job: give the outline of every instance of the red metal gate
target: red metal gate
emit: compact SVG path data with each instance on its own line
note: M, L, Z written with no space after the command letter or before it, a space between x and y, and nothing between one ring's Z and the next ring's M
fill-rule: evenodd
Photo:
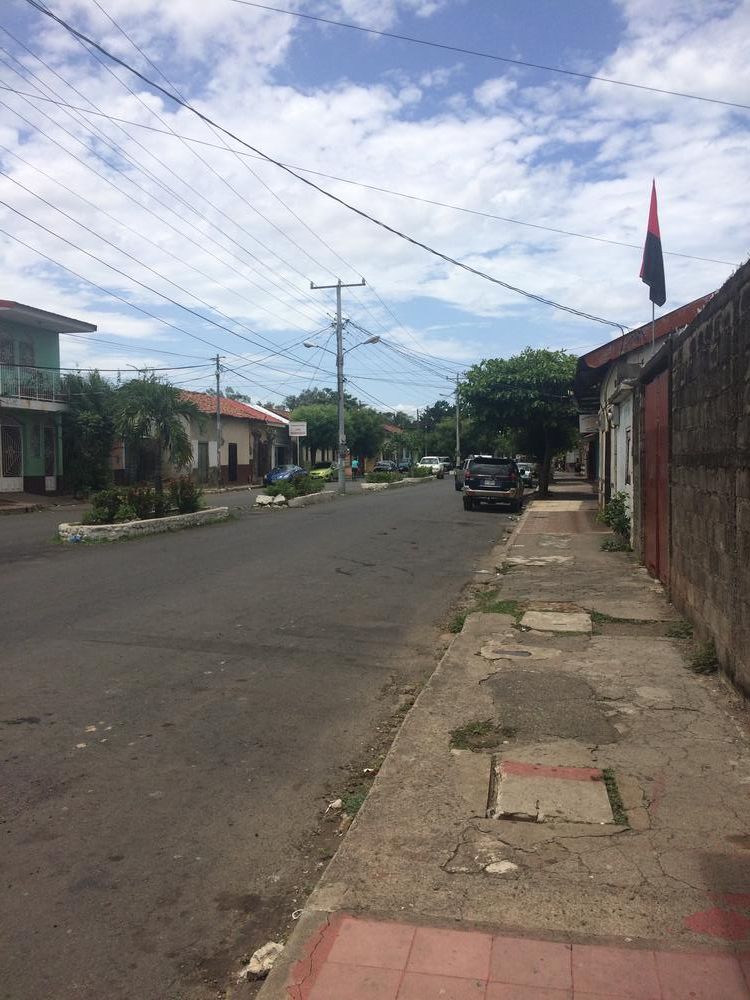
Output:
M668 583L669 577L669 414L668 371L664 371L645 386L644 425L644 538L645 560L648 571L664 583Z

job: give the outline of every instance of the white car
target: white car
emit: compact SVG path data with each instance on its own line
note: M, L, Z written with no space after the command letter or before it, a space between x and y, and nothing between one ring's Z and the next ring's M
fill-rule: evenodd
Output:
M438 456L423 456L417 464L417 467L428 469L434 474L442 478L445 472L445 467L440 457Z

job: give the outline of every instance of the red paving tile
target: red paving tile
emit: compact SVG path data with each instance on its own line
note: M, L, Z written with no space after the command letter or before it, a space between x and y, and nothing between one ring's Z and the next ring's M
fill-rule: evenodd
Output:
M480 980L462 979L436 975L430 975L419 973L406 973L402 984L397 996L399 1000L485 1000L486 980Z
M750 992L738 960L733 955L709 954L693 954L656 952L656 963L664 1000L749 1000Z
M488 934L478 932L458 931L429 928L419 928L416 933L407 967L409 972L419 972L487 981L489 972L492 937Z
M493 941L491 961L490 980L504 983L533 986L539 988L572 989L571 960L571 946L560 943L505 937L495 937Z
M362 968L354 966L332 963L325 963L320 970L313 986L309 993L305 992L305 1000L396 1000L399 985L402 974L400 971L380 968Z
M415 933L415 927L396 923L362 920L346 917L342 923L328 957L328 961L361 966L372 966L389 969L404 970Z
M573 945L572 954L573 985L576 993L589 993L636 1000L659 1000L661 992L657 975L654 953L648 950L625 949L603 946Z
M574 996L570 990L543 989L533 986L511 985L496 983L490 983L486 995L486 1000L570 1000Z
M750 955L678 953L594 945L575 945L467 931L415 927L394 922L367 920L344 915L325 932L330 948L315 949L322 959L303 984L296 986L294 996L306 1000L750 1000Z

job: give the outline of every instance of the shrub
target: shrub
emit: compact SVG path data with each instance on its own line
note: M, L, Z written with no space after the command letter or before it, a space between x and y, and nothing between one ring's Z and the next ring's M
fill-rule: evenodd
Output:
M283 496L288 500L303 496L321 492L325 487L324 481L306 476L306 477L290 481L284 481L273 484L266 489L266 495L275 496L279 495Z
M115 487L92 494L92 510L84 516L83 521L90 524L103 524L114 523L118 510L125 501L124 491Z
M118 507L116 511L114 521L117 522L126 522L141 519L136 509L130 504L124 501Z
M365 481L371 483L392 483L402 481L403 477L401 473L395 472L378 471L365 474Z
M203 492L199 485L189 477L183 476L169 482L168 491L170 505L175 508L179 514L194 513L201 509L201 500Z
M135 519L147 519L155 517L155 504L157 495L154 489L147 485L136 485L127 489L126 494L126 504L132 508L135 512Z
M613 495L602 511L597 515L597 519L612 529L615 534L629 543L631 531L631 522L628 507L628 495L622 490Z
M424 478L432 475L433 474L429 468L419 467L415 467L410 470L410 476L414 478Z

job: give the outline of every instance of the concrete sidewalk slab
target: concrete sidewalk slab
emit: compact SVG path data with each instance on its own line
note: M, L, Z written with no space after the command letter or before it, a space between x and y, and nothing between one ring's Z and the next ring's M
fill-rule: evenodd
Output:
M605 824L614 822L602 771L594 768L580 768L531 763L503 759L494 764L494 802L490 802L488 817L497 819L542 822L561 820L577 823Z
M332 926L343 912L382 917L420 929L434 926L491 936L491 957L499 938L513 937L531 954L542 939L568 947L579 977L566 986L477 977L486 998L525 996L540 1000L547 990L591 1000L614 986L623 997L687 998L686 987L705 1000L746 997L747 985L736 954L750 953L750 870L747 835L750 824L750 738L738 704L715 678L696 676L686 668L685 643L656 636L646 627L674 615L661 588L643 574L628 554L602 552L590 510L560 514L585 519L579 531L569 531L572 565L515 566L492 582L497 598L540 613L580 614L609 600L640 610L644 629L623 635L519 630L512 615L471 613L405 721L362 809L308 904L304 918ZM598 814L545 817L546 822L514 822L484 817L482 799L493 756L537 771L533 780L586 787L558 769L613 770L628 825L618 825ZM451 751L451 732L469 723L490 719L506 734L499 746L475 753ZM466 977L420 984L408 960L393 996L400 998L421 987L425 996L463 997L475 988ZM512 541L510 557L544 552L531 505ZM281 970L262 992L263 1000L289 1000ZM300 951L303 927L292 941L292 956ZM587 781L601 791L604 782Z
M583 612L537 611L527 611L523 616L520 623L523 627L548 632L559 632L590 633L592 629L592 622L590 614Z

